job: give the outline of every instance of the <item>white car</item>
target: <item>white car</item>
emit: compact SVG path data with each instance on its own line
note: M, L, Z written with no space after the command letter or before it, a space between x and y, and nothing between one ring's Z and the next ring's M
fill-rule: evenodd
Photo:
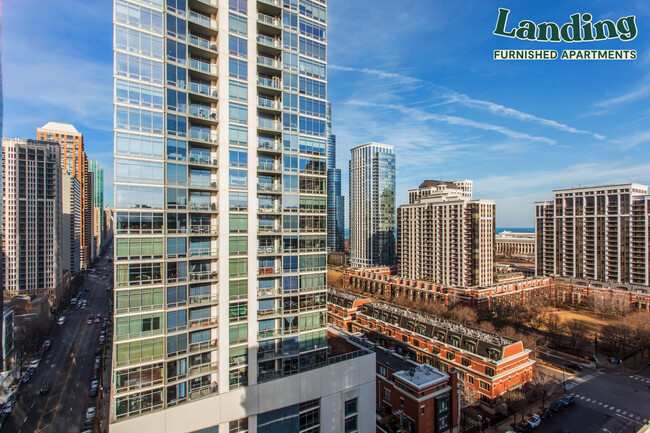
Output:
M95 416L96 412L96 408L95 407L91 407L87 409L86 414L86 418L89 419L93 419Z
M39 361L38 359L33 361L29 364L29 368L33 368L34 369L38 367L40 363L40 359Z
M541 423L541 419L538 414L534 414L527 420L528 424L533 428L534 428L538 427Z
M59 326L60 325L63 325L65 323L66 319L66 317L65 316L61 316L58 321Z

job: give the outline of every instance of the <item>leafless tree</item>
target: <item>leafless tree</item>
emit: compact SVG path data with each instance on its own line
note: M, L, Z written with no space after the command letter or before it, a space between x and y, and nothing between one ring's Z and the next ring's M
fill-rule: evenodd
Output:
M579 349L581 347L585 344L586 336L586 330L583 323L576 319L571 319L563 324L564 332L569 338L569 342L571 347L576 355L578 355Z
M562 326L562 322L559 316L555 313L551 313L546 321L546 327L551 339L551 341L555 346L557 343L559 334Z
M542 402L542 406L544 406L547 397L552 394L556 384L553 378L549 375L544 374L540 372L536 372L534 376L530 383L532 387L532 394L536 399L540 399Z

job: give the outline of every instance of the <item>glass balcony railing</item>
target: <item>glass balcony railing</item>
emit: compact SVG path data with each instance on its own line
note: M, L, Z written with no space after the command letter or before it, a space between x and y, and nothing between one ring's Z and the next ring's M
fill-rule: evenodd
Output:
M209 155L197 154L193 154L191 152L188 159L190 163L208 166L217 166L218 162L217 158L214 158Z
M266 14L258 13L258 21L272 26L279 27L280 27L280 19L278 18L267 15Z
M280 190L280 185L268 184L258 184L258 191L262 191L262 192L266 191L271 192L279 192Z
M218 303L218 295L214 294L216 295L210 295L190 296L189 299L189 304L192 305L213 304Z
M218 232L218 225L214 224L216 225L190 225L189 229L189 233L192 234L217 234Z
M217 110L203 106L190 105L190 115L194 116L212 120L217 120Z
M260 2L276 6L280 7L280 0L259 0Z
M281 308L274 308L270 309L258 310L258 317L263 317L267 316L280 315L281 313Z
M278 68L280 67L279 61L274 58L270 57L261 56L257 56L257 64L267 66L271 67Z
M190 129L190 138L199 141L203 141L211 143L215 143L217 142L217 138L216 134L213 134L210 132L199 130L194 129Z
M262 339L263 338L269 338L281 336L281 329L267 329L258 331L258 338ZM258 352L258 358L262 359L263 358L269 358L283 355L282 354L282 351L269 351L265 352Z
M260 138L258 142L258 149L262 150L273 151L279 151L281 150L280 143L281 142L273 140L267 139Z
M257 294L258 297L275 297L280 295L281 293L280 289L276 288L271 288L273 289L258 289Z
M204 38L194 35L190 35L189 39L189 43L196 46L203 48L207 50L216 51L214 52L218 51L217 45L216 43Z
M278 227L274 226L258 226L258 233L278 233L281 231L279 225Z
M281 80L276 78L259 77L258 80L258 84L262 86L275 88L280 90L281 86Z
M280 48L280 40L278 39L263 35L258 35L257 39L260 44L273 47Z
M216 271L201 271L197 272L190 272L190 281L197 281L214 280L218 280L218 272Z
M217 69L216 64L214 64L195 59L196 58L189 58L189 68L197 70L206 73L217 75Z
M189 17L190 21L194 22L201 25L212 28L212 29L217 30L218 28L216 20L211 19L211 18L193 11L189 11Z
M280 254L281 250L279 246L268 246L264 247L258 247L258 254Z
M215 203L202 203L190 202L189 204L189 208L190 210L199 211L216 211L217 209L217 204Z
M265 171L278 172L282 170L281 166L278 164L259 164L257 168L259 169L257 170Z
M197 93L214 97L217 97L218 95L217 87L209 85L202 83L190 82L189 88L191 92Z
M190 330L191 329L199 327L206 327L217 326L218 324L218 319L217 315L212 317L206 317L194 319L190 319L188 322Z
M198 249L191 249L188 254L189 257L218 257L218 248L202 248Z
M258 106L261 107L273 109L278 110L280 109L280 102L272 99L260 98L258 98Z
M273 275L276 274L280 273L280 267L278 266L276 267L262 267L258 268L258 275L263 276Z
M259 207L258 210L261 213L279 213L281 212L281 208L278 206L274 206L276 207Z

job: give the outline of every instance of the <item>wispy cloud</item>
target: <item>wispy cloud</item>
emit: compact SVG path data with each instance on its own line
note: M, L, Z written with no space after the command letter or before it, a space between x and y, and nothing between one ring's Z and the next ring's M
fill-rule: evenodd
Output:
M603 101L596 103L595 106L600 107L610 107L612 106L630 102L644 98L650 96L650 84L645 84L629 92L613 98L607 99Z
M443 86L403 74L383 71L375 69L361 68L356 68L338 65L329 65L330 69L347 72L354 72L368 74L384 79L391 79L395 80L397 84L421 84L436 92L437 96L445 101L445 103L456 103L463 106L482 110L498 116L511 118L521 121L534 123L565 132L576 134L591 134L595 138L601 140L605 138L603 135L572 127L553 120L543 118L495 103L488 101L476 99Z
M609 140L612 142L620 145L623 150L628 150L641 144L650 141L650 131L644 131L640 132L626 136L622 138L614 140Z
M384 108L398 111L422 121L432 120L458 126L464 126L487 131L497 132L510 138L519 139L523 139L541 142L551 145L556 144L555 140L546 137L536 136L532 136L528 134L512 130L502 126L476 121L462 117L432 113L398 104L378 104L364 101L350 100L347 104L363 107L371 107Z

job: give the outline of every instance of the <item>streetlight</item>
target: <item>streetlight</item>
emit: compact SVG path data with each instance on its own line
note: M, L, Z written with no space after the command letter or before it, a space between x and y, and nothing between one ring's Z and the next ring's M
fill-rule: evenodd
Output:
M597 332L594 336L594 340L595 354L594 356L596 365L596 369L598 369L598 341L597 337L598 335Z

